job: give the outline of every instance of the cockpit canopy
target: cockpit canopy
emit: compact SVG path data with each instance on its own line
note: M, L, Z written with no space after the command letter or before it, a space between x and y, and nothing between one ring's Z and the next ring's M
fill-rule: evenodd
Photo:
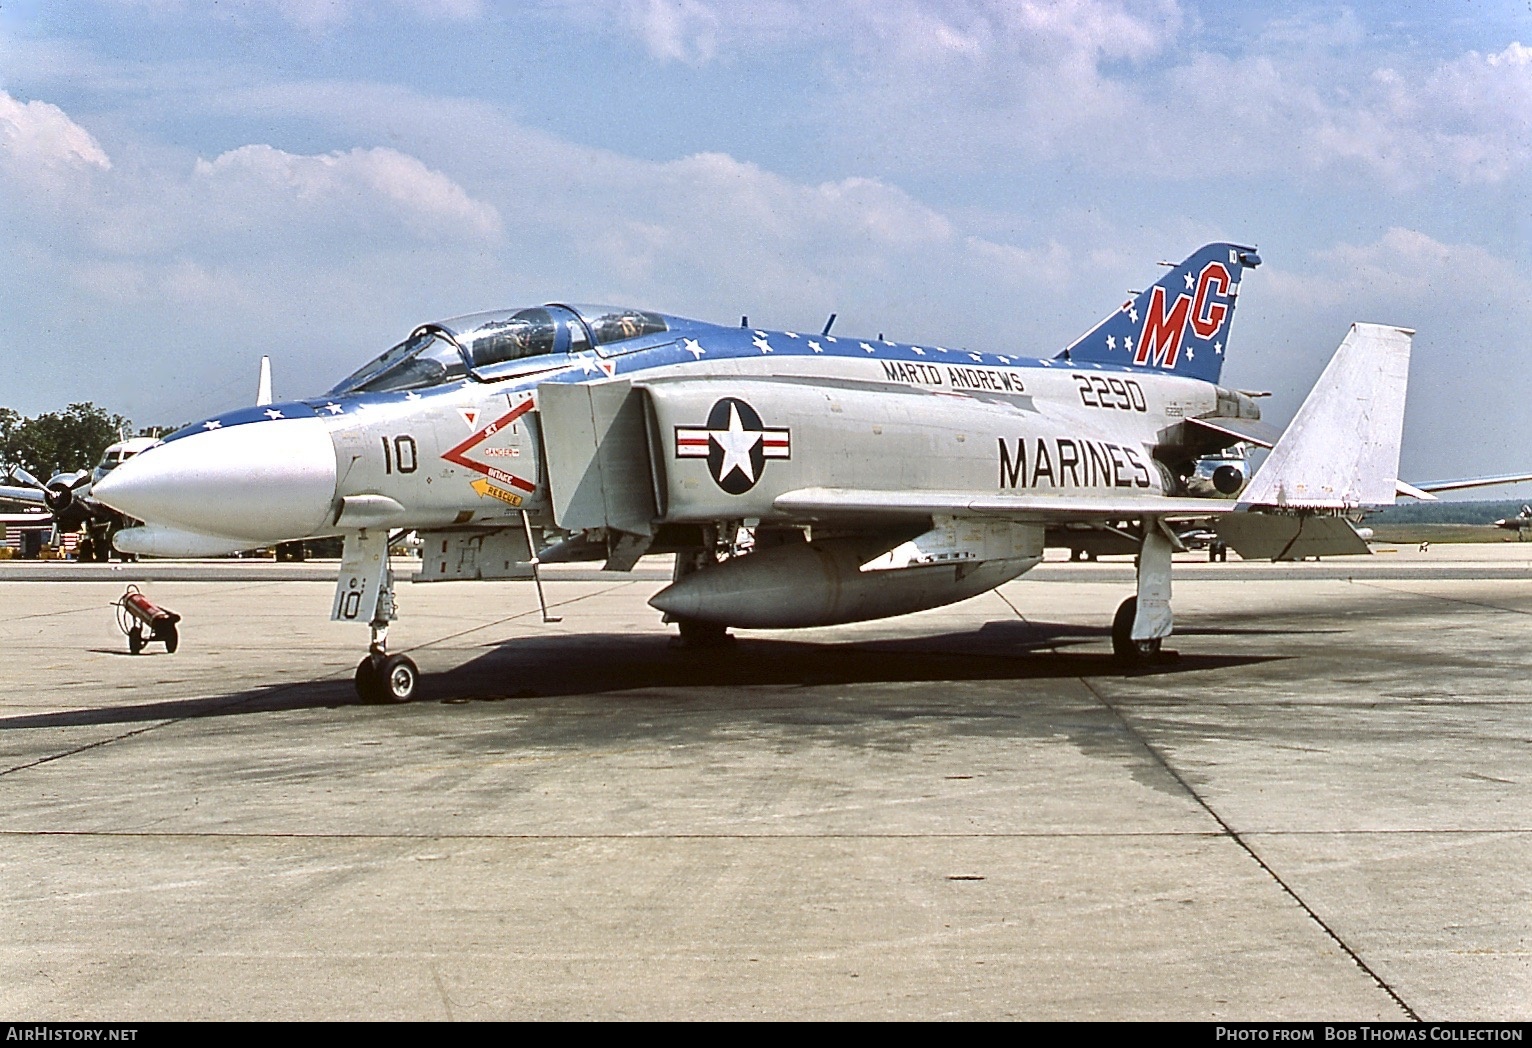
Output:
M96 468L104 473L109 472L128 459L137 454L137 449L129 450L117 445L113 445L106 450Z
M546 306L478 313L419 327L411 336L364 366L332 389L333 394L410 390L439 385L469 377L490 381L516 369L515 365L529 358L569 354L668 331L665 318L652 312L604 306L550 304Z
M105 450L95 469L103 475L142 451L157 444L156 438L142 437L123 439L110 445Z

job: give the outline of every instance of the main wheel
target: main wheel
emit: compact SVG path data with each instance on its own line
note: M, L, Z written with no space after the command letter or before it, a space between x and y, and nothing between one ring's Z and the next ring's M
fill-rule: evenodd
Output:
M1140 662L1159 654L1161 647L1161 638L1134 640L1131 635L1137 609L1136 597L1129 597L1120 605L1114 617L1112 628L1113 652L1116 657L1122 660L1132 662Z
M369 655L358 664L354 678L355 685L358 696L364 703L374 703L382 701L379 693L381 689L378 671L378 665L373 656Z
M692 648L717 648L725 646L732 642L733 638L728 632L728 627L721 624L696 620L682 619L677 622L681 647Z

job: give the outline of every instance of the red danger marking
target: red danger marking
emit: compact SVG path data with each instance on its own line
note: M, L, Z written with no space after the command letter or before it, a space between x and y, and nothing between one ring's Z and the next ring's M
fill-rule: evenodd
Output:
M531 409L534 404L530 398L518 405L505 415L441 455L443 459L530 493L535 491L535 484L495 467L468 457L467 453Z

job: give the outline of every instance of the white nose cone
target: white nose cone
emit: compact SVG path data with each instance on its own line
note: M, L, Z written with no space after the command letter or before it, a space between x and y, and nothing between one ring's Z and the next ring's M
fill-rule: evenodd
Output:
M251 541L253 545L320 535L333 524L336 477L335 451L325 426L319 419L301 418L244 424L183 437L136 455L93 486L92 495L114 509L153 525Z

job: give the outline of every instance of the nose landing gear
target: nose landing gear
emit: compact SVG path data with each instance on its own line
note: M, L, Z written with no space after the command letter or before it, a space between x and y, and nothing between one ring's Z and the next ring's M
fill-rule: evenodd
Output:
M371 637L368 654L357 666L354 677L357 694L363 702L380 704L408 703L416 697L421 673L413 660L402 654L388 654L386 647L389 622L396 618L393 575L388 559L388 532L384 529L360 529L346 534L341 572L337 584L331 619L342 621L366 622L370 625Z

